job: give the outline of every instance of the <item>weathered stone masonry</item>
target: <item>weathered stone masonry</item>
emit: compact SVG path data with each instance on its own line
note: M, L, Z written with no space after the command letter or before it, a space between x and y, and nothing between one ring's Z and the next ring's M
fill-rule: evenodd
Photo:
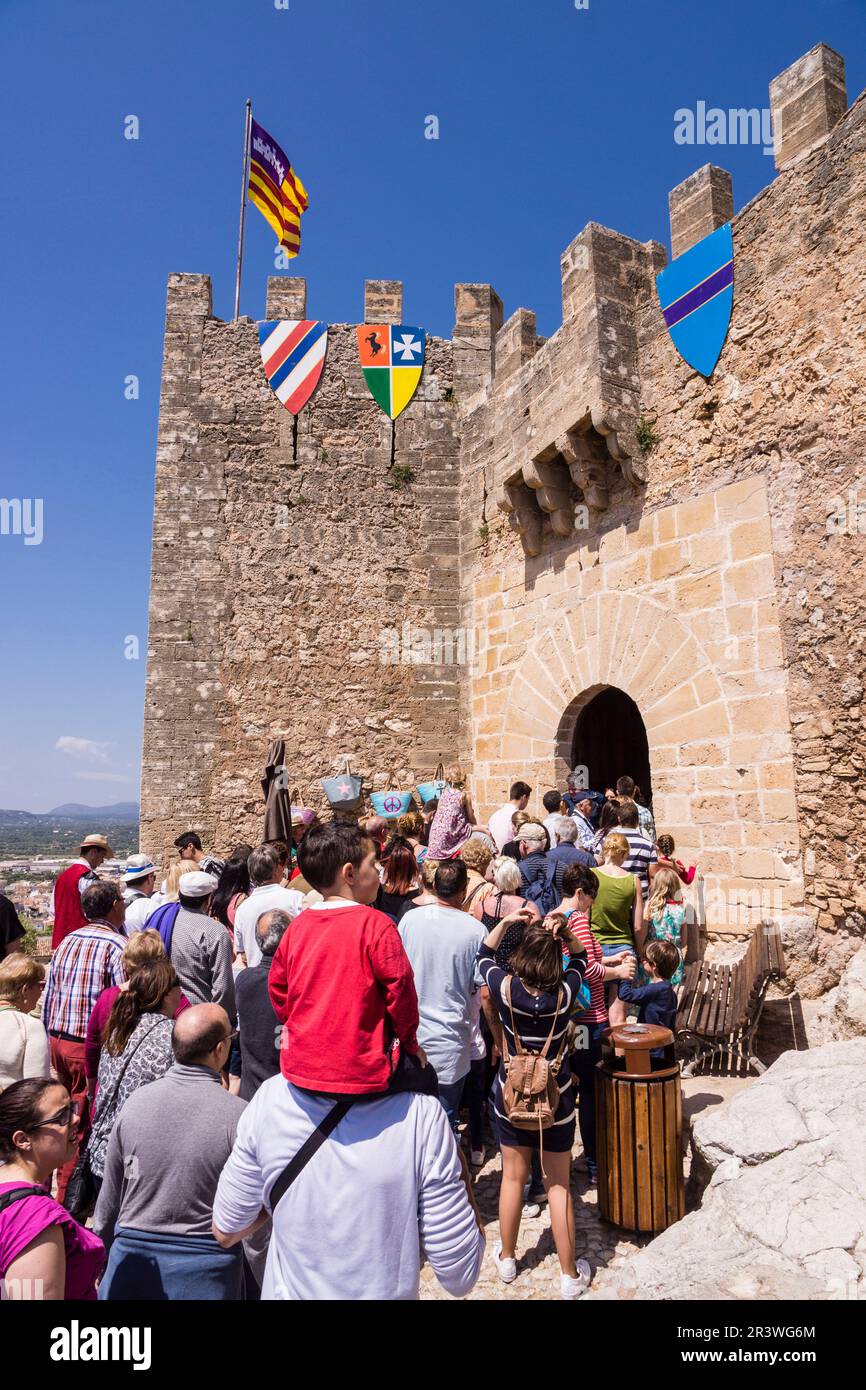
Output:
M396 424L395 469L391 465L391 425L369 396L358 365L354 326L331 325L325 375L313 400L299 417L295 459L291 421L264 381L255 326L249 319L226 325L211 318L209 279L187 275L170 277L159 441L143 785L142 838L158 854L185 823L204 825L213 844L256 836L261 811L259 778L267 741L283 733L292 751L291 772L306 797L321 802L318 778L331 772L334 753L348 752L356 768L382 786L391 767L401 777L457 750L457 673L417 664L382 663L383 629L403 633L404 621L435 631L459 626L457 503L458 445L452 427L450 344L429 340L427 366L417 397ZM302 283L272 279L266 316L304 315ZM382 284L369 284L365 318L383 320ZM403 313L393 287L389 318L399 322ZM392 487L402 470L411 469L414 482Z
M215 846L257 836L261 815L259 775L269 737L285 735L301 793L321 805L318 781L342 751L379 787L390 771L407 787L444 757L463 756L480 813L499 804L513 775L527 775L540 791L567 770L577 715L597 691L615 685L638 703L649 741L656 820L703 869L711 924L735 929L760 916L783 920L792 975L812 995L832 985L864 934L863 634L866 467L863 222L866 186L866 99L846 111L843 60L821 45L771 84L779 176L734 219L735 299L731 332L711 382L695 375L676 354L662 322L653 281L667 253L591 223L563 254L563 326L545 342L526 308L503 321L503 304L490 285L458 285L452 341L431 339L419 394L396 423L393 469L390 424L369 396L357 364L354 325L332 325L323 383L299 419L295 454L291 420L264 383L254 323L213 320L206 276L170 277L159 441L142 800L142 847L160 856L178 831L199 824ZM708 165L671 193L672 244L678 254L732 215L731 177ZM470 633L468 661L383 664L383 629L398 630L401 655L416 630ZM365 321L411 321L398 283L368 282ZM269 280L267 318L304 315L305 282L282 277ZM636 437L648 421L657 442L644 454Z

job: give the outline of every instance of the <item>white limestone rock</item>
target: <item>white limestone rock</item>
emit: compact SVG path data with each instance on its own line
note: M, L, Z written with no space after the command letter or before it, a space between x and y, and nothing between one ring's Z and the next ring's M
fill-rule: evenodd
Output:
M655 1239L619 1270L600 1274L590 1299L866 1299L866 1038L826 1044L815 1051L785 1054L751 1087L724 1104L697 1117L693 1126L693 1165L706 1180L701 1207Z
M814 1045L830 1040L866 1037L866 951L861 947L846 965L839 982L820 1002L817 1007L807 1018L807 1030L810 1041Z

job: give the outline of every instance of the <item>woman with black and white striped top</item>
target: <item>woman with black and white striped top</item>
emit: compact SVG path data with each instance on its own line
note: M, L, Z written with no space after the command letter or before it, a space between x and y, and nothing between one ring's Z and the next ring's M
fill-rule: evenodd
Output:
M499 1202L500 1240L493 1253L500 1277L508 1284L516 1277L515 1251L523 1205L523 1190L529 1175L533 1152L541 1147L544 1184L548 1195L552 1231L561 1267L561 1291L564 1298L576 1298L589 1285L590 1269L585 1259L575 1263L574 1217L570 1186L571 1154L575 1136L575 1109L573 1084L565 1038L569 1016L584 979L586 958L579 940L570 933L562 915L554 914L539 925L524 908L525 930L506 971L497 961L496 952L503 935L521 916L521 911L502 918L487 934L478 953L478 967L505 1036L510 1057L517 1054L517 1037L524 1052L541 1052L550 1036L547 1055L552 1061L561 1055L557 1078L560 1096L553 1124L541 1134L512 1126L506 1118L502 1092L506 1066L501 1062L492 1093L494 1125L502 1153L502 1176ZM502 997L502 984L509 977L510 1004Z

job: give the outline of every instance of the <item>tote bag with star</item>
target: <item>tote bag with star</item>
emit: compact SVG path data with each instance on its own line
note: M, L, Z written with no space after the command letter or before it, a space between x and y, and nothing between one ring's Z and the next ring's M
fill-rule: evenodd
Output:
M348 756L344 756L341 767L336 776L321 779L321 784L330 806L335 810L350 811L358 810L362 797L362 779L351 773Z

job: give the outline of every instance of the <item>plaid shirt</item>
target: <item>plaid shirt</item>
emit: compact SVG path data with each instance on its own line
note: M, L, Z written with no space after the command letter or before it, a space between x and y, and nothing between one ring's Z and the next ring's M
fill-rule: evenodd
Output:
M84 1041L90 1014L102 990L112 985L121 985L125 978L122 957L128 939L106 923L95 922L72 932L55 951L50 965L42 1009L42 1021L48 1032L63 1033Z

